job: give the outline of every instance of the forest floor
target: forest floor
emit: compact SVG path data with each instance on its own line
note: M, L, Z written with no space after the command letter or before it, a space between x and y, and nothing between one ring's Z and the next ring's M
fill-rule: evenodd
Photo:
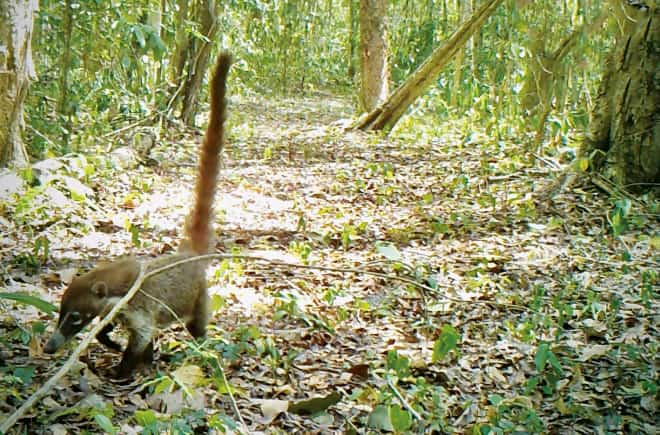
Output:
M73 370L13 428L17 433L117 432L124 433L206 433L212 429L242 431L241 418L253 433L361 433L373 431L464 433L658 433L660 302L658 298L660 227L657 210L636 200L617 203L588 183L577 183L549 198L541 193L559 177L562 167L551 155L529 160L516 140L494 140L463 122L448 126L442 135L400 133L394 139L343 130L340 120L351 117L349 101L323 96L302 100L236 99L231 102L228 140L217 202L217 252L243 254L281 262L345 270L299 267L247 259L216 260L208 274L215 312L205 341L196 345L177 325L158 336L155 368L142 371L129 383L112 382L109 372L120 356L93 342ZM130 130L108 140L108 153L48 160L33 171L41 185L27 186L19 177L2 189L0 254L5 291L27 291L55 304L75 270L129 253L149 257L174 251L190 203L199 135L174 127L164 130L145 163L120 144L133 142ZM55 316L0 298L0 422L54 374L77 342L53 356L43 354L41 344L53 327Z

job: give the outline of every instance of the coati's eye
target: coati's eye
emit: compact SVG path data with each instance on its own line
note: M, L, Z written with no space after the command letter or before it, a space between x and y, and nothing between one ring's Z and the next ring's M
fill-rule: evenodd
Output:
M71 312L70 315L72 319L72 324L75 325L79 325L82 323L82 319L80 313L78 312Z

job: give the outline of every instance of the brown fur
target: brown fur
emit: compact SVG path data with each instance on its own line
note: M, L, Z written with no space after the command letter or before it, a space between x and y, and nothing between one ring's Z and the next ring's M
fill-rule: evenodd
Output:
M116 372L119 377L126 377L140 364L151 362L153 355L153 337L157 330L166 326L179 319L184 321L190 333L195 337L204 336L209 316L205 273L206 263L194 261L171 268L146 280L137 294L118 315L117 319L129 333L128 343ZM209 123L200 153L199 171L195 193L195 204L186 223L183 240L176 254L147 261L147 272L180 260L209 252L212 230L212 209L224 138L226 80L231 60L230 55L223 53L218 56L215 72L210 84L211 106ZM45 346L43 350L51 354L99 315L107 313L118 300L129 290L139 273L140 261L131 257L104 264L74 279L63 294L57 329ZM111 348L118 349L118 345L107 336L112 327L103 329L97 336L100 342Z

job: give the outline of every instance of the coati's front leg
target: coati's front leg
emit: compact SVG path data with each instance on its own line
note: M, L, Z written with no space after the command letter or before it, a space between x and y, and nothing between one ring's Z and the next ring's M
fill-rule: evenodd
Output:
M194 307L191 320L185 324L191 335L195 338L203 337L206 333L206 329L209 321L209 300L206 287L206 282L198 284L202 287L201 288L198 294L197 302Z
M121 345L112 340L108 335L114 328L115 324L109 323L96 335L97 340L102 344L110 349L117 351L121 351L122 349Z
M127 326L129 333L129 338L127 346L123 354L121 362L116 368L116 376L119 378L126 378L138 367L144 365L150 365L153 361L153 355L154 351L153 342L153 336L156 326L147 321L142 321L140 325L133 325Z

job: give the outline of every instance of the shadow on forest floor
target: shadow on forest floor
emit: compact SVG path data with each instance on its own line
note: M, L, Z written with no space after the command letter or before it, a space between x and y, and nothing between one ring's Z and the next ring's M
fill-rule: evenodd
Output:
M252 431L299 431L322 432L392 428L392 414L414 408L422 420L411 420L413 429L468 432L476 425L549 433L615 431L652 433L657 413L657 345L659 304L657 299L658 221L638 210L629 230L619 238L612 237L607 221L610 200L584 184L540 204L537 193L554 180L557 173L538 162L524 163L518 143L494 142L481 133L472 144L465 144L459 132L421 141L344 131L340 120L350 117L351 108L341 99L325 97L321 99L231 101L225 168L219 185L218 250L237 251L295 263L370 271L415 280L435 291L361 272L343 273L232 261L213 264L209 276L217 307L204 350L224 357L227 379L234 391L238 409ZM152 152L163 168L136 166L126 170L101 171L88 181L94 199L65 208L34 196L45 217L28 218L18 202L6 206L6 235L2 245L5 282L36 291L55 303L62 288L58 272L72 263L126 254L153 255L176 249L180 225L190 205L194 168L185 158L197 153L194 139L172 146L165 131L163 144ZM119 357L93 344L85 359L91 369L70 377L21 424L27 432L46 432L53 421L67 428L94 428L93 418L56 413L86 396L114 408L113 422L127 430L137 425L134 410L154 409L202 430L236 415L208 355L193 350L180 327L160 337L160 350L170 356L157 362L157 371L144 373L128 386L104 383L106 370ZM4 372L23 366L36 369L28 385L15 384L15 394L0 409L4 414L38 384L43 383L63 356L46 358L35 343L22 345L19 334L3 341ZM273 412L282 403L333 394L342 397L337 404L312 416ZM29 257L39 236L49 241L49 259L37 274L26 273L16 258ZM449 336L442 325L451 325L458 335L457 350L434 362L434 348ZM180 365L204 368L190 395L182 393ZM37 312L17 309L3 315L3 333L17 330L7 315L19 323L35 321ZM208 411L200 417L189 408Z

